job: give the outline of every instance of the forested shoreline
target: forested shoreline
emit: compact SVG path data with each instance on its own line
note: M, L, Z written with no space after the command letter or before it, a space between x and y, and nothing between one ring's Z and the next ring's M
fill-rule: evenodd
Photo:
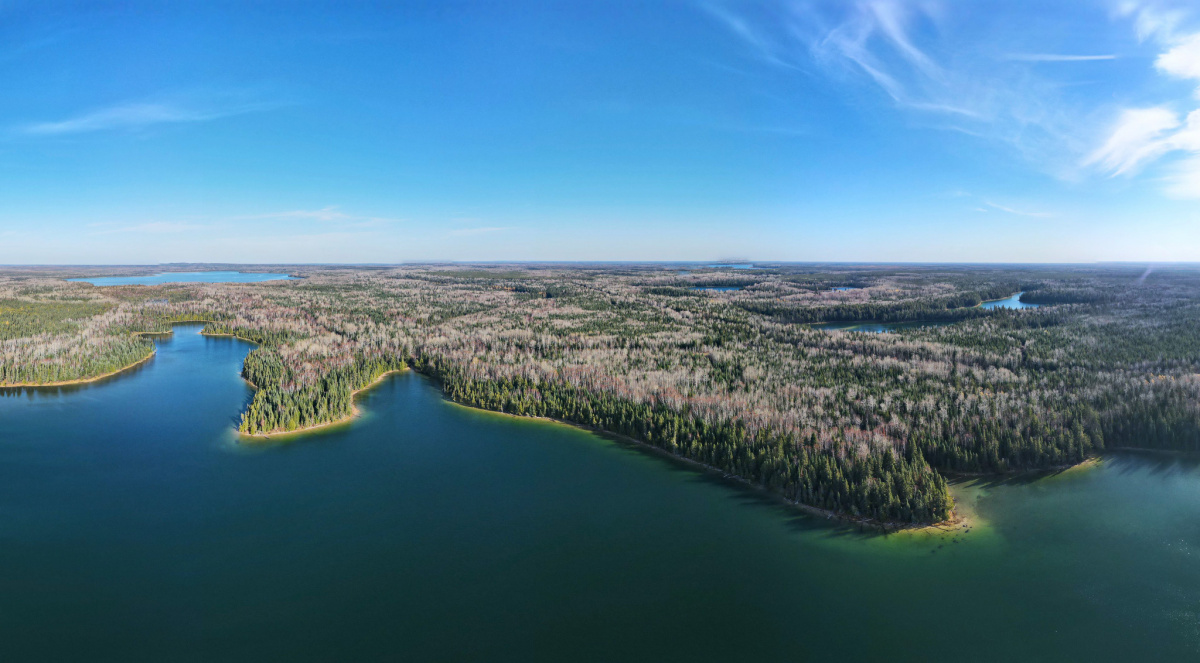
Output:
M649 405L551 384L514 380L476 381L434 358L418 358L413 367L438 381L447 399L473 407L520 416L550 418L627 437L734 476L796 502L821 509L882 522L939 522L951 517L952 503L945 479L930 468L919 455L899 458L890 449L861 458L817 453L815 439L801 440L763 428L752 433L738 420L712 423L659 405Z
M345 420L354 413L353 394L389 372L409 366L434 378L452 401L511 414L553 418L628 437L743 479L795 502L857 518L922 524L948 518L953 507L943 475L1037 470L1077 463L1113 446L1200 451L1200 271L1160 270L1148 276L1131 268L993 268L776 266L754 271L699 267L682 271L647 265L623 267L540 266L293 268L304 280L287 282L98 287L64 282L54 270L0 274L0 385L85 378L128 365L154 349L138 332L163 332L179 321L204 322L204 334L228 334L258 344L245 359L242 376L257 388L237 428L246 435L273 435ZM809 322L942 322L881 334L813 329ZM1042 309L982 309L977 304L1018 293Z

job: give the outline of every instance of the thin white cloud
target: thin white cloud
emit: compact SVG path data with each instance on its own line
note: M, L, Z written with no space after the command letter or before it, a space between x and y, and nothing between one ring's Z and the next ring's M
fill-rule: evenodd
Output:
M1163 53L1156 59L1155 66L1165 74L1179 78L1200 80L1200 31L1175 44L1171 49Z
M970 135L1013 148L1037 167L1069 180L1078 177L1079 157L1089 146L1088 114L1071 107L1064 99L1062 82L1040 77L1034 66L1036 62L1112 59L1110 54L1025 53L1014 50L1009 66L997 67L994 52L1006 53L1003 43L981 45L952 28L945 15L957 6L925 0L801 0L766 4L710 1L704 8L757 58L770 64L824 76L843 83L866 83L886 94L896 109L906 112L926 126Z
M1195 107L1195 100L1180 100L1163 102L1155 107L1122 109L1103 141L1084 161L1084 165L1094 167L1111 176L1130 176L1157 162L1166 162L1164 191L1169 195L1182 198L1200 198L1200 108ZM1171 79L1200 82L1200 29L1194 28L1190 31L1184 28L1194 17L1179 10L1168 10L1155 3L1128 3L1121 8L1121 15L1132 16L1139 38L1154 40L1164 49L1155 60L1155 70ZM1200 99L1200 87L1192 95Z
M303 219L329 222L344 221L354 218L341 211L335 206L328 206L314 210L294 210L239 217L241 219Z
M1179 161L1170 168L1166 180L1165 192L1169 195L1179 198L1186 198L1191 199L1200 198L1200 157L1191 157Z
M118 227L105 227L109 224L98 224L102 228L91 233L93 235L101 235L123 233L170 234L201 230L206 230L210 226L180 222L149 222L135 225Z
M1113 60L1118 57L1114 54L1101 54L1091 55L1069 54L1034 53L1014 53L1006 56L1005 60L1020 62L1080 62Z
M278 212L233 217L233 220L297 220L360 226L380 225L398 222L401 219L350 214L342 211L336 206L327 206L322 208L311 210L300 209Z
M1172 110L1162 107L1123 110L1104 144L1086 158L1084 165L1097 165L1114 175L1135 173L1142 166L1170 150L1170 143L1166 136L1180 125L1177 114Z
M479 228L454 229L450 234L454 236L470 236L498 232L508 230L506 227L477 227Z
M704 10L750 47L755 55L770 64L784 68L797 69L795 65L787 60L785 55L778 52L777 46L770 37L755 24L733 11L727 10L718 2L707 2L700 5Z
M896 50L910 63L932 79L944 79L945 75L942 69L927 55L914 44L908 33L913 12L898 2L873 2L866 5L872 15L880 32L886 36Z
M34 123L23 128L23 132L32 135L55 135L119 129L137 128L155 124L200 121L211 118L207 115L165 104L126 104L103 109L61 121Z
M1049 218L1054 215L1048 212L1028 211L1020 210L1005 206L989 201L984 201L984 204L994 209L1016 215L1040 218ZM979 211L987 211L982 209Z
M1180 9L1164 6L1160 3L1141 0L1127 0L1119 4L1117 14L1121 16L1133 16L1136 33L1139 40L1157 39L1165 41L1174 41L1177 37L1179 26L1186 21L1187 13Z
M179 102L129 102L99 109L61 120L30 123L17 128L18 133L33 136L55 136L110 131L135 131L158 125L203 122L267 109L274 105L258 103L247 103L224 106L209 105L197 105Z

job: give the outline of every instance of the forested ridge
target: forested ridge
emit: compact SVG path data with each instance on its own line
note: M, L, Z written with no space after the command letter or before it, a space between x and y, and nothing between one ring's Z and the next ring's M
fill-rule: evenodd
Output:
M748 271L698 266L683 271L644 264L614 267L484 265L469 269L429 266L362 268L294 267L301 281L248 284L178 284L100 288L60 281L59 274L27 271L0 277L0 299L22 326L21 335L0 337L0 383L49 382L46 376L99 374L127 364L150 345L133 332L167 330L175 320L205 320L205 333L234 335L259 344L247 357L242 375L258 388L238 427L247 434L273 434L341 420L353 413L352 394L388 371L408 365L433 377L451 400L513 414L551 417L623 435L721 470L801 503L852 516L895 522L929 522L947 518L952 507L943 473L990 473L1067 466L1111 447L1199 450L1200 440L1200 272L1183 268L1154 270L1117 267L848 267L781 265ZM814 329L810 322L909 323L883 334ZM1042 309L984 310L977 304L1017 293Z

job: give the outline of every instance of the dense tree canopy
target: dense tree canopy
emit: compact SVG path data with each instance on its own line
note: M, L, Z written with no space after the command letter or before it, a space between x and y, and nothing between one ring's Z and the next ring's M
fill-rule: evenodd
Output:
M550 266L453 268L425 267L361 268L297 267L298 281L93 288L36 269L0 276L0 318L11 330L0 333L0 384L39 383L106 373L148 356L153 345L134 332L165 331L176 320L206 320L205 333L230 334L259 344L246 358L242 375L258 388L239 425L243 433L272 434L344 419L353 412L353 393L387 372L408 365L437 379L448 398L470 405L521 415L552 417L630 437L720 470L804 504L876 520L926 522L946 518L952 507L943 473L991 473L1065 466L1112 447L1199 449L1200 430L1200 271L1180 269L1145 272L1131 268L845 267L786 265L754 270L702 267L680 270L648 265L621 267ZM810 322L910 323L882 334L816 329ZM1041 309L982 309L978 303L1018 293Z

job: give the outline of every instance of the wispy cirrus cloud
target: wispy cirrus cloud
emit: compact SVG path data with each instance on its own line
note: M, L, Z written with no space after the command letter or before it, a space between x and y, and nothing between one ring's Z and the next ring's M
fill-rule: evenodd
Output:
M270 220L285 221L289 220L321 222L346 226L371 226L388 224L402 221L401 219L351 214L343 211L337 206L327 206L322 208L309 210L300 209L277 212L234 217L234 220Z
M470 236L493 233L507 230L510 228L502 227L478 227L472 228L457 229L450 232L450 235L462 237L463 236Z
M137 129L156 124L194 122L213 119L219 116L162 103L131 103L104 108L59 121L40 122L27 125L21 128L22 133L33 135L56 135L127 129Z
M1084 165L1114 177L1135 175L1151 165L1165 162L1164 192L1178 198L1200 198L1200 110L1196 104L1200 91L1200 87L1192 89L1191 98L1165 100L1157 105L1145 107L1127 107L1120 109L1098 146L1083 161ZM1200 22L1194 14L1156 2L1127 2L1120 7L1119 14L1131 18L1139 39L1152 41L1162 49L1153 63L1158 74L1183 83L1200 84Z
M1114 175L1134 174L1144 165L1170 151L1173 132L1181 125L1178 114L1169 108L1161 107L1123 109L1105 142L1085 159L1085 165L1098 167Z
M999 204L989 201L984 201L985 205L993 209L1016 215L1023 216L1041 218L1049 218L1055 216L1048 212L1021 210ZM983 208L976 211L986 211Z
M1036 63L1101 61L1115 59L1115 53L1085 54L1025 51L1014 35L1006 35L1013 43L978 43L972 35L949 28L955 5L928 0L798 0L780 3L721 2L712 0L701 6L765 64L832 79L847 86L866 85L884 93L894 109L908 113L925 125L971 135L1013 148L1032 163L1061 177L1074 178L1079 169L1078 156L1088 148L1084 114L1062 100L1061 83L1038 75Z
M201 94L193 93L168 99L129 101L98 108L61 119L28 123L15 127L16 133L28 136L57 136L112 131L134 132L161 125L196 123L269 110L283 106L282 102L249 98L245 93Z
M781 4L713 1L703 6L762 63L834 79L847 85L866 84L884 93L894 107L933 127L960 132L1014 148L1034 165L1061 178L1074 180L1093 175L1135 177L1151 166L1160 166L1163 191L1175 197L1200 198L1200 30L1200 10L1184 0L1127 0L1106 12L1103 0L1092 6L1099 15L1108 17L1117 36L1108 42L1146 51L1130 43L1129 21L1138 40L1159 47L1152 68L1143 79L1125 75L1105 80L1114 88L1110 95L1069 95L1063 91L1075 82L1042 65L1081 63L1098 68L1119 58L1116 52L1095 53L1031 49L1023 34L989 29L987 43L960 29L956 5L935 0L793 0ZM1144 98L1145 91L1165 89L1151 80L1156 77L1191 84L1184 96L1144 105L1120 104L1113 99ZM1022 213L992 205L992 209Z
M167 234L171 234L205 230L210 229L209 225L181 222L163 222L148 222L139 224L122 226L107 223L91 224L98 229L89 234L96 235L102 235L122 233Z
M1013 53L1005 56L1004 59L1019 62L1083 62L1113 60L1118 57L1114 54L1095 54L1091 55L1073 54L1029 53Z

